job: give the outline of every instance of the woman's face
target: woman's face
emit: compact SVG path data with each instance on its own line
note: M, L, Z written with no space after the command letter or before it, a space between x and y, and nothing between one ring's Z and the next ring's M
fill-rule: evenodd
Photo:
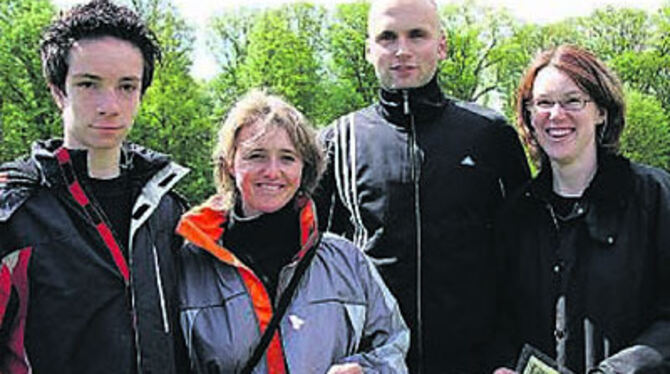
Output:
M575 83L571 78L553 66L549 66L540 70L535 79L533 86L531 106L531 124L535 131L535 137L539 145L547 155L553 165L562 166L584 163L596 163L596 126L604 122L606 115Z
M252 216L262 213L272 213L284 207L293 197L300 186L303 166L303 162L290 139L285 129L272 126L266 129L264 133L260 122L255 123L242 127L236 140L236 150L232 167L229 171L233 177L238 191L242 200L242 209L245 216Z

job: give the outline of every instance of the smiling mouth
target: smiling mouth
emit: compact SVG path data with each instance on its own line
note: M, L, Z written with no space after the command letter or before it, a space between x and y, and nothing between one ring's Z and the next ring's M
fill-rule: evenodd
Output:
M258 183L257 185L256 183L256 187L267 191L279 191L283 189L284 187L284 185L280 184L272 184L262 183Z
M545 130L545 133L551 138L559 140L564 138L572 134L577 130L573 128L549 128Z

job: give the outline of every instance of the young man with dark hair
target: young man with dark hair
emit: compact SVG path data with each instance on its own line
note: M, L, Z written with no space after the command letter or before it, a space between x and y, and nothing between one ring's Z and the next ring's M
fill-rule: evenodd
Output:
M144 93L151 83L155 64L160 57L160 49L155 36L134 12L105 0L95 0L62 14L45 32L40 47L44 74L53 97L62 114L64 138L35 142L30 156L0 165L0 373L176 373L181 340L177 338L174 252L182 244L173 231L184 207L182 200L170 190L188 171L165 156L125 141Z

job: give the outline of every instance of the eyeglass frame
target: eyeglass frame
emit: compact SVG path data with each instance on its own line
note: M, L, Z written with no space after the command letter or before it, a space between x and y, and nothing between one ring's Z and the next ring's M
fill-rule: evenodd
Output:
M575 97L567 97L559 100L541 99L532 99L527 103L526 107L533 115L538 113L545 114L551 112L555 107L557 103L561 109L570 112L578 112L584 109L589 102L593 102L593 100L589 98L578 97L574 96ZM579 102L579 107L570 108L568 102L566 101L575 100L576 98ZM539 107L537 104L538 101L547 101L551 103L551 105L545 108Z

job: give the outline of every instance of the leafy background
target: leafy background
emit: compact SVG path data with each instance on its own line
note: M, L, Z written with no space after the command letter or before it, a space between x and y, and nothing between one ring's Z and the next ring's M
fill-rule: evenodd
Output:
M215 18L208 24L208 46L216 60L221 72L209 81L198 80L189 75L195 34L170 0L128 0L119 2L139 12L157 33L165 49L164 59L157 71L153 86L148 90L130 136L131 140L172 155L179 162L190 167L193 171L179 189L194 204L212 193L210 152L214 134L231 104L250 88L263 86L287 98L306 114L317 127L324 126L339 116L373 102L376 98L377 85L373 69L364 59L367 3L361 1L326 7L305 2L264 9L238 8ZM449 48L447 59L440 64L440 85L448 95L494 107L504 113L511 124L515 122L513 106L517 84L524 68L539 50L565 42L584 45L602 58L618 73L625 85L628 105L627 124L622 140L622 152L633 159L670 170L670 1L655 12L623 8L603 7L587 15L541 25L519 21L504 10L490 8L471 1L458 5L441 5L440 14L447 33ZM62 135L61 121L42 78L37 48L42 30L58 12L48 0L0 0L0 161L6 161L26 153L32 140Z

